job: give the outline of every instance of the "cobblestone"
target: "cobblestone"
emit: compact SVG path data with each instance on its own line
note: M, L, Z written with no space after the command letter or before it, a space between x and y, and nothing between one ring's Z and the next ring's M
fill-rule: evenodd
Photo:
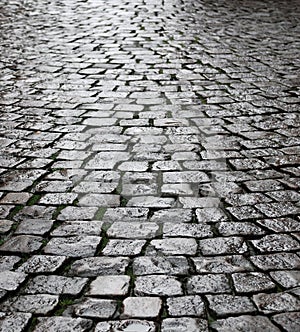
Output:
M187 331L299 331L299 241L300 135L299 126L299 6L296 0L286 1L280 5L273 1L138 0L84 1L33 0L19 1L2 0L0 11L0 156L0 331L174 332Z

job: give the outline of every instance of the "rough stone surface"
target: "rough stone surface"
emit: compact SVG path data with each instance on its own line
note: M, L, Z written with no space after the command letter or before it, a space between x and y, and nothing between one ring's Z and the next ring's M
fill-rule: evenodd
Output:
M257 331L300 330L295 324L299 310L300 228L300 199L299 32L300 9L298 0L280 1L134 0L89 1L27 0L21 1L1 0L0 19L0 233L0 321L8 331L174 332L187 331Z

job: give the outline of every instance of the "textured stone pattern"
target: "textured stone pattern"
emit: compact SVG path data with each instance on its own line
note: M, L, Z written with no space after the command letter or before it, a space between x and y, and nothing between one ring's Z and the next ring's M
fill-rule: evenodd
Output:
M300 198L299 61L300 9L298 0L282 1L128 0L23 0L17 1L1 0L0 17L0 325L0 331L99 332L221 332L300 331L300 235Z

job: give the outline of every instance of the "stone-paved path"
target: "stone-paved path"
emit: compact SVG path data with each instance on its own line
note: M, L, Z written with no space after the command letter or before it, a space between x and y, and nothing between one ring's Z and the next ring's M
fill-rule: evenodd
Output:
M157 0L0 0L1 81L0 112L1 119L0 198L1 257L0 262L0 331L9 332L29 331L44 332L90 331L101 332L188 332L221 331L267 332L300 330L300 256L299 182L300 170L299 88L300 6L299 1Z

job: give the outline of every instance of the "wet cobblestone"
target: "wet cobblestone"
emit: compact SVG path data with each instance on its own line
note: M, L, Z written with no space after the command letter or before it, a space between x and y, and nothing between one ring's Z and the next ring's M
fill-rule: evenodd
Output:
M4 332L50 331L132 332L299 331L300 208L299 71L299 5L297 1L247 0L243 1L169 0L100 1L94 0L1 0L0 12L0 330Z

